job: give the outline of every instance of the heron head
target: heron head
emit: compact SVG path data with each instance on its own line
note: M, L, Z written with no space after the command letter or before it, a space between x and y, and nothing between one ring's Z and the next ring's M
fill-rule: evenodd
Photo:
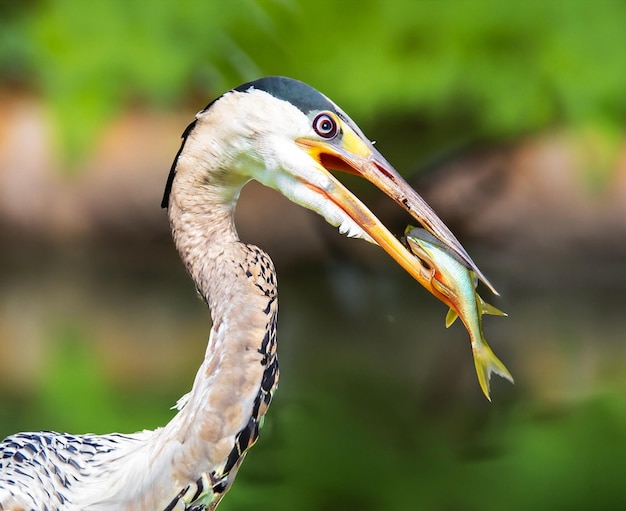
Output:
M194 159L212 163L212 179L228 198L235 200L241 187L252 178L278 191L294 202L316 212L346 235L365 239L379 245L417 280L425 286L424 277L415 258L363 203L336 178L332 171L347 172L367 179L407 210L412 217L462 259L486 283L493 289L456 238L428 205L379 152L347 114L328 98L313 88L299 81L283 77L267 77L240 86L224 94L199 113L185 133L183 143L169 177L163 202L166 207L179 160L189 152L194 154Z

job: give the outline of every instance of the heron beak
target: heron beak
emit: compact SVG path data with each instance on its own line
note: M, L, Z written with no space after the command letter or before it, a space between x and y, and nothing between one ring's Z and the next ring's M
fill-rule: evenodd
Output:
M339 141L324 142L307 138L302 138L295 141L302 147L323 167L332 183L332 186L320 191L339 207L354 221L380 246L426 289L431 290L430 281L423 275L420 263L365 205L330 173L331 170L342 171L361 176L371 182L405 209L419 223L442 242L453 252L497 295L498 293L478 268L461 244L432 209L373 146L371 142L363 139L348 128L344 130L342 137Z

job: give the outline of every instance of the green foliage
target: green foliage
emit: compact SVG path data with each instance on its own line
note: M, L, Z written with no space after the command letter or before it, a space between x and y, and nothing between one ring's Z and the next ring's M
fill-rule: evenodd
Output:
M43 2L14 4L0 20L0 76L32 84L45 94L58 125L65 153L74 158L87 149L105 122L123 106L133 102L172 107L196 92L202 96L195 108L231 86L267 74L286 74L302 79L327 92L360 119L371 119L383 112L418 115L433 122L460 117L481 136L506 137L558 123L577 126L592 124L607 127L609 133L621 127L626 109L626 64L621 51L626 45L626 3L616 0L593 2L543 2L364 0L357 5L329 0L262 0L151 2L144 0L103 0L87 3L76 0L52 0Z
M335 389L326 388L311 396L298 407L291 403L286 410L273 410L268 422L274 426L273 431L263 432L258 446L245 462L233 489L224 500L221 510L243 511L253 505L263 509L312 511L357 509L362 511L418 509L424 511L459 509L467 511L496 511L505 508L512 511L570 509L611 509L626 498L619 465L626 455L626 405L622 396L616 393L597 396L571 407L543 409L519 403L515 405L499 403L462 408L438 414L431 409L420 410L402 388L376 388L364 381L352 388L350 381L334 381ZM335 397L338 384L349 388L354 401L341 402ZM372 408L363 408L358 396L365 393Z
M245 26L250 18L256 20L254 26L258 37L264 36L263 20L266 16L261 5L251 0L236 0L227 4L186 0L174 3L114 0L86 3L73 0L59 0L36 5L32 10L14 15L8 26L14 34L0 43L0 61L3 75L15 74L15 67L21 70L18 78L34 82L46 96L53 117L59 121L60 137L64 151L72 159L87 149L105 122L123 106L135 102L165 106L174 104L196 87L209 90L211 94L224 88L244 74L251 75L260 73L229 33L231 28Z
M481 128L494 133L518 133L522 130L539 128L556 121L577 122L606 119L614 123L622 122L626 104L621 92L626 84L626 65L619 49L625 44L626 3L620 2L601 2L597 4L577 2L416 2L410 1L366 2L359 17L353 15L350 4L327 1L324 10L330 18L349 22L340 24L303 22L299 27L300 42L308 41L309 52L302 46L295 50L305 55L308 78L313 80L325 77L324 89L333 80L335 89L348 100L354 93L354 107L404 110L408 107L437 115L453 112L460 107L469 109ZM320 41L336 41L326 48L310 42Z
M85 334L91 329L77 324L66 324L52 329L46 344L46 363L39 377L33 396L19 395L16 404L11 405L11 396L2 396L4 413L0 413L0 425L4 428L0 437L22 430L39 430L44 423L47 429L77 433L109 433L113 431L133 432L145 428L153 428L165 424L175 414L163 403L174 402L175 398L170 395L165 396L155 388L139 388L121 393L111 382L111 376L104 371L102 360L94 350L90 335ZM23 410L25 402L29 404L26 414Z
M88 432L93 425L92 417L97 416L105 423L113 422L115 415L112 411L112 406L115 402L115 395L103 376L97 359L88 352L89 341L76 326L67 326L60 329L51 336L50 351L45 369L41 375L40 392L37 396L40 408L38 414L48 418L52 428L55 428L54 424L62 424L68 429Z

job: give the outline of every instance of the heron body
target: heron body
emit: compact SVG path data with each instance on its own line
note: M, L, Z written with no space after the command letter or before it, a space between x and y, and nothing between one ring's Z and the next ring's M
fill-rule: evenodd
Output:
M198 511L215 509L231 484L249 447L254 444L279 378L276 344L277 294L276 277L271 259L260 248L240 242L234 223L234 210L241 188L252 178L277 190L291 200L318 213L345 234L379 244L418 281L424 283L418 262L369 210L330 173L331 169L359 174L378 185L482 277L466 252L437 216L384 159L343 111L322 94L299 81L271 76L229 91L201 111L185 133L167 182L163 205L167 209L175 245L198 291L211 310L212 326L206 352L190 392L179 402L177 415L163 428L126 435L74 435L45 432L16 434L0 442L0 511L106 511L111 510Z

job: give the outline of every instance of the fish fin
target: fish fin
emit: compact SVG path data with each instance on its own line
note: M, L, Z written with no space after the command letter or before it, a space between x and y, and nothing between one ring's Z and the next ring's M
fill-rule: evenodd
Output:
M487 314L499 316L508 316L508 314L504 312L492 305L487 303L478 295L480 303L481 314Z
M458 317L458 314L451 308L450 308L447 313L445 320L445 324L446 328L449 328L454 322Z
M510 373L503 363L497 358L483 337L481 345L472 348L477 375L480 386L487 399L491 402L489 384L491 373L495 373L513 383L514 381Z

